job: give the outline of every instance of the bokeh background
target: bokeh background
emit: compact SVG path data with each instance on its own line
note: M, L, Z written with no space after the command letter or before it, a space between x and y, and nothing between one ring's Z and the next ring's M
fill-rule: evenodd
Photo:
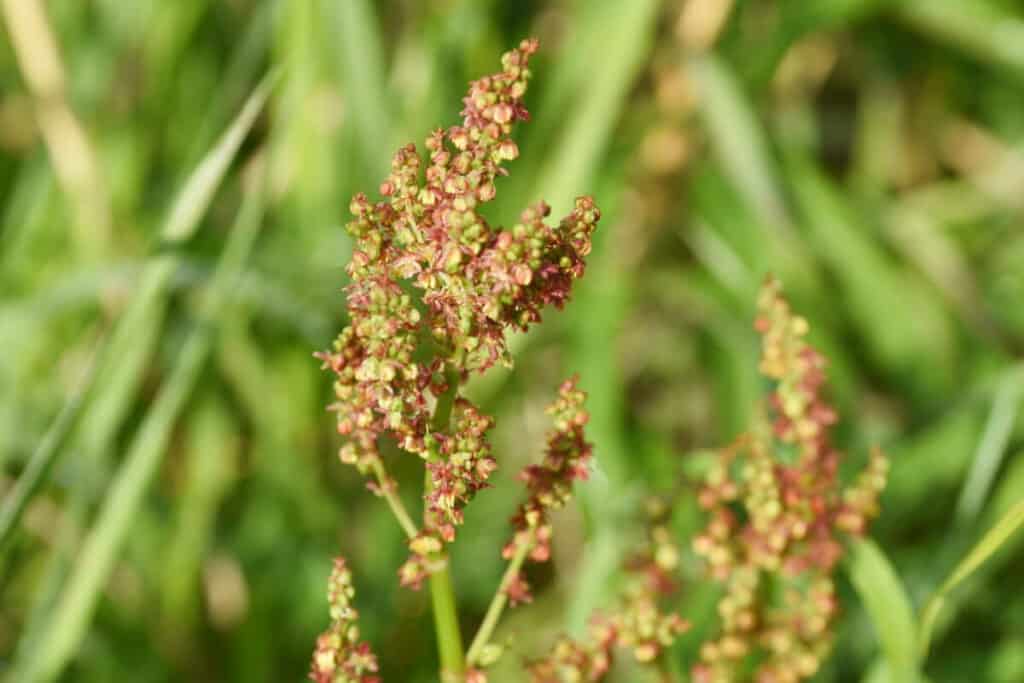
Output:
M843 414L838 438L856 466L875 442L892 454L892 478L874 534L918 608L982 532L1024 494L1024 423L1018 418L1024 382L1024 9L1014 0L603 0L498 2L493 0L4 0L0 46L0 489L8 506L24 473L39 483L0 554L0 676L18 681L18 666L57 659L67 681L298 681L304 676L315 636L328 622L323 588L331 557L343 551L354 569L365 636L376 645L387 681L435 681L436 661L427 596L395 587L404 543L386 508L334 456L340 442L328 413L332 382L312 357L344 326L345 207L355 190L375 191L396 146L456 122L467 80L496 70L500 53L530 34L542 40L527 101L534 119L517 130L522 152L498 190L493 222L508 224L527 203L546 197L558 216L578 193L593 193L605 213L587 273L571 305L516 342L518 366L474 382L471 392L497 417L498 486L473 502L453 560L464 631L473 633L503 568L499 554L519 492L513 473L539 455L546 423L542 411L561 378L578 371L589 394L598 469L576 506L558 517L554 562L530 575L539 590L534 606L512 612L499 633L514 640L493 680L519 681L514 664L615 597L606 580L619 555L640 539L644 492L669 490L692 458L743 431L761 394L752 312L756 289L767 271L778 275L830 360L831 395ZM933 681L1024 681L1024 555L1018 535L947 604L925 669ZM877 630L844 576L845 607L834 655L815 681L879 680ZM714 592L689 554L679 610L696 624L674 653L685 667L713 618ZM397 456L392 462L411 505L417 496L418 462ZM673 523L684 543L701 521L685 495ZM35 451L53 464L41 472L28 467ZM625 668L617 680L645 680Z

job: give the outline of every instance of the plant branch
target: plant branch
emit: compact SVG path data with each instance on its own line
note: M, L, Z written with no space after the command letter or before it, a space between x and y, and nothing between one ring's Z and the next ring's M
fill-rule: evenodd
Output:
M398 522L408 538L412 539L418 534L418 530L409 513L395 491L393 483L388 476L381 461L377 459L372 467L381 493Z
M506 588L519 572L526 557L533 544L534 534L532 529L525 540L519 544L503 575L498 588L488 608L483 621L472 641L466 657L467 662L472 666L476 663L483 649L488 643L493 632L497 625L508 600Z
M445 392L438 397L431 422L431 428L435 431L442 432L447 431L450 425L451 415L458 389L460 379L457 371L448 366L445 370L445 381L447 388Z

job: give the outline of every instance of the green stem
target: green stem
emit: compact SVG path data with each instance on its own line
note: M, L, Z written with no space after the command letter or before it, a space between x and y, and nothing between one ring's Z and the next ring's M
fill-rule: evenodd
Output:
M447 386L446 391L437 398L433 417L431 421L431 427L434 431L445 432L449 429L452 411L457 393L460 379L458 373L450 368L446 368L445 373L445 382Z
M467 662L472 666L476 664L483 648L487 645L505 607L508 599L506 588L519 572L526 557L533 544L533 533L531 530L527 539L519 544L503 575L498 588L488 608L483 621L472 642L466 656Z
M455 683L463 680L465 669L465 659L452 580L446 553L439 553L435 559L444 567L432 573L429 580L441 669L441 680L445 683ZM458 374L448 368L445 375L448 388L437 400L431 426L434 431L447 432L450 426L451 414L458 388L459 380ZM431 480L428 472L426 478L426 486L428 493L431 486ZM438 458L435 453L430 459Z
M658 670L661 683L678 683L684 679L680 671L679 663L673 655L672 649L668 648L662 652L658 659Z
M382 462L378 459L373 465L373 469L379 488L389 507L408 538L413 539L418 533L416 526L401 500L394 491L394 487L385 470Z
M462 681L465 670L465 662L461 635L458 623L456 605L450 571L447 562L447 557L442 555L445 567L432 573L429 580L441 668L441 679L444 683Z

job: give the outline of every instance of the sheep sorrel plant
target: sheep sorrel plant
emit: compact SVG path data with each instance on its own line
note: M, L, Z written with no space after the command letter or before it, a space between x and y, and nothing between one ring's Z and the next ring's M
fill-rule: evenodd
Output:
M550 529L547 510L565 504L574 480L585 477L592 447L584 440L584 396L572 380L563 383L549 411L555 422L544 461L523 470L528 497L514 518L515 534L503 551L510 564L480 630L467 652L463 651L446 551L463 519L463 507L482 489L497 466L486 437L494 422L467 399L460 389L471 373L483 373L497 362L510 363L505 336L509 329L523 330L540 321L544 305L564 306L574 280L582 275L600 213L589 196L576 199L574 210L554 228L544 222L551 209L542 202L526 209L511 229L493 229L477 209L494 198L503 163L518 157L518 147L510 136L514 122L529 118L522 100L529 79L528 60L538 47L534 39L503 55L501 72L475 81L464 99L463 124L431 133L426 140L427 160L422 160L413 144L401 148L393 158L391 175L379 186L383 200L372 204L364 194L356 195L349 206L354 218L347 226L356 242L348 272L347 304L350 323L321 359L336 375L338 429L347 439L339 458L371 478L369 489L385 499L408 538L410 557L399 570L400 584L416 589L429 581L443 679L485 681L480 670L495 653L488 641L505 604L529 601L529 587L518 571L527 558L541 562L549 556ZM318 681L372 681L378 666L367 645L359 643L350 598L353 592L344 562L338 559L329 587L333 626L318 640L310 677ZM377 443L385 437L425 462L424 510L419 524L398 498Z
M574 482L586 478L593 449L583 434L589 417L575 379L564 381L548 411L553 420L543 459L520 472L526 498L512 516L510 539L500 551L509 563L469 649L463 647L447 555L467 506L498 466L486 437L494 422L466 397L463 387L473 373L483 373L497 363L511 364L505 334L537 323L546 304L562 307L583 270L600 213L590 197L577 198L573 211L554 228L545 222L550 209L542 202L525 210L512 229L492 228L477 209L494 198L503 163L519 155L510 136L514 122L529 118L522 101L530 75L527 65L538 44L530 39L502 57L503 71L474 82L464 100L463 124L434 132L426 139L426 162L411 144L398 150L376 204L360 193L352 200L349 230L356 242L348 269L347 305L350 321L330 351L317 355L334 374L338 430L345 438L339 458L369 478L368 488L384 499L408 538L409 557L397 572L400 585L413 589L429 584L443 682L486 683L485 669L500 656L502 647L490 640L506 605L531 602L530 588L521 570L526 561L544 562L551 556L551 511L568 503ZM877 450L857 483L843 491L838 479L840 453L830 445L829 431L837 416L822 397L824 358L803 340L808 323L791 313L776 281L769 280L762 291L756 327L763 336L762 373L777 383L765 409L750 432L719 453L697 497L710 514L709 526L692 544L726 591L719 604L723 632L702 646L692 680L717 683L753 679L761 683L798 681L814 673L826 652L837 605L831 576L842 553L838 532L863 533L885 481L886 461ZM609 611L592 616L589 641L559 640L549 654L525 663L526 676L537 683L604 680L612 669L616 647L630 650L636 663L656 665L663 680L677 680L668 650L689 625L666 607L681 584L680 550L668 524L671 506L656 506L648 541L624 563L619 602ZM329 580L330 627L317 641L309 677L321 683L378 682L378 659L359 636L351 572L339 557ZM422 459L425 471L422 514L414 515L404 505L382 457L382 441Z

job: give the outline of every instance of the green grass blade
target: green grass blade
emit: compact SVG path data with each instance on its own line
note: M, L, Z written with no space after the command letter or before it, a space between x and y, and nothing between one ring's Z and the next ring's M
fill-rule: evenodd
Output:
M959 524L967 523L976 519L986 500L1008 447L1024 391L1024 369L1018 368L1005 375L993 397L992 408L974 457L972 466L957 503L956 518Z
M93 378L98 364L97 359L93 357L86 371L80 387L66 403L45 436L31 456L28 464L17 481L12 491L4 497L0 512L0 553L4 549L16 530L29 501L47 477L63 445L72 431L87 401Z
M701 114L715 154L739 191L743 193L749 204L772 225L784 230L788 228L790 221L777 179L778 175L760 122L744 95L739 83L721 60L712 55L691 57L685 69L697 84L701 97Z
M179 261L174 253L166 253L159 256L147 266L126 311L118 321L106 347L100 355L100 362L81 391L92 399L74 409L88 414L88 420L79 420L82 424L80 436L89 465L83 466L94 485L103 479L103 466L97 462L112 448L112 440L142 380L144 368L158 341L167 304L166 294ZM165 239L174 242L186 239L194 233L213 195L267 99L275 77L269 74L253 92L232 124L187 180L168 214L162 233ZM63 437L46 446L46 467L38 469L34 485L25 489L29 497L46 478L52 466L60 457Z
M96 382L103 387L90 407L84 438L88 452L109 450L111 437L120 424L141 378L143 369L158 339L167 303L166 294L179 261L175 253L160 254L147 268L127 309L119 320L110 340L110 351L107 355L113 362L100 369ZM275 76L270 75L257 87L215 147L209 152L189 176L168 213L161 234L165 240L174 243L186 240L194 234L214 194L224 177L242 142L265 104Z
M606 152L614 127L627 101L628 92L651 46L658 4L649 0L639 0L629 3L610 3L590 28L596 35L594 56L589 73L599 73L586 84L584 99L577 100L563 116L568 115L555 150L542 166L529 188L525 201L532 203L545 196L552 205L552 216L562 216L571 209L574 198L593 189L592 181L600 167L601 156ZM539 112L538 117L557 114L553 112Z
M1005 544L1018 530L1024 523L1024 501L1021 501L1009 510L982 538L957 566L936 592L930 597L921 614L920 627L920 654L922 661L927 657L931 638L938 616L949 594L959 585L968 578Z
M767 132L757 113L754 103L744 90L741 81L725 60L710 54L689 57L683 68L688 78L695 84L698 95L700 118L709 140L711 152L731 193L740 201L737 207L734 199L722 204L734 218L728 225L711 219L711 227L718 229L727 240L732 232L733 248L749 257L747 261L756 283L770 270L784 280L794 291L815 292L823 287L815 262L806 243L802 241L793 226L793 217L785 199L779 165L774 157ZM700 177L701 196L706 201L723 200L725 192L716 190L717 180L713 167L709 166Z
M1007 512L999 522L991 528L962 562L957 567L940 589L938 593L947 593L972 574L1013 535L1024 522L1024 501L1022 501Z
M366 168L374 171L372 177L385 173L390 155L391 113L386 100L386 84L380 34L372 3L362 0L348 0L338 3L327 3L338 31L337 42L346 106L350 107L358 134L356 141L361 150Z
M251 93L251 84L258 78L266 63L271 45L273 15L277 11L276 2L265 2L254 7L250 18L235 40L229 60L221 80L222 86L204 114L203 122L195 133L193 147L189 148L189 164L186 169L203 158L214 143L217 136L230 122L235 110Z
M993 319L984 298L978 275L972 271L968 260L955 241L946 233L945 224L962 218L950 215L950 208L968 214L990 211L992 207L985 199L970 195L970 189L961 185L932 191L922 190L885 210L883 216L889 239L900 252L907 263L913 266L941 293L943 297L975 333L997 344L1004 345L1003 334ZM941 215L936 216L923 205L930 200L929 194L941 196Z
M193 628L200 609L200 596L197 590L201 565L213 534L218 509L235 476L240 443L238 426L225 402L213 392L205 392L195 410L190 412L191 418L186 445L185 465L186 479L175 515L176 523L167 541L166 552L161 559L161 619L166 623L162 629L170 639L183 636L186 629Z
M203 334L191 338L182 351L174 374L147 417L129 452L125 465L120 469L94 525L85 539L81 554L65 589L59 598L49 624L19 680L34 681L50 681L56 679L75 653L89 625L104 586L112 571L118 554L145 491L156 472L176 417L201 369L208 342Z
M895 570L881 549L871 539L859 539L851 545L847 568L852 583L873 624L892 681L912 683L921 679L917 666L916 631L914 614L910 599Z
M189 177L176 199L161 232L162 239L171 243L180 243L190 238L196 230L227 170L237 154L239 148L261 112L277 78L275 72L265 77L246 101L237 117L215 145Z
M900 6L899 13L906 22L925 33L948 43L981 60L1006 68L1018 76L1024 76L1024 19L987 0L909 0Z
M76 651L90 623L104 585L109 578L121 547L146 488L156 473L175 419L200 372L208 344L205 333L190 338L182 350L174 374L134 439L125 464L118 474L92 528L89 532L67 587L58 600L48 629L41 639L34 662L24 674L27 681L53 681L67 665Z
M113 483L95 522L87 536L75 567L33 654L23 663L18 681L50 681L57 678L76 652L92 618L105 585L145 494L156 474L174 425L199 376L211 345L212 332L209 323L217 317L238 278L258 231L263 212L262 183L249 191L212 280L203 311L204 323L191 333L166 384L143 422Z
M806 155L794 150L787 155L786 168L796 205L806 226L808 241L835 275L841 296L852 320L866 335L870 335L869 350L891 372L900 372L920 394L940 393L951 388L954 347L952 327L948 312L934 291L926 286L916 274L901 267L879 244L866 223L865 219L826 175L818 164Z

